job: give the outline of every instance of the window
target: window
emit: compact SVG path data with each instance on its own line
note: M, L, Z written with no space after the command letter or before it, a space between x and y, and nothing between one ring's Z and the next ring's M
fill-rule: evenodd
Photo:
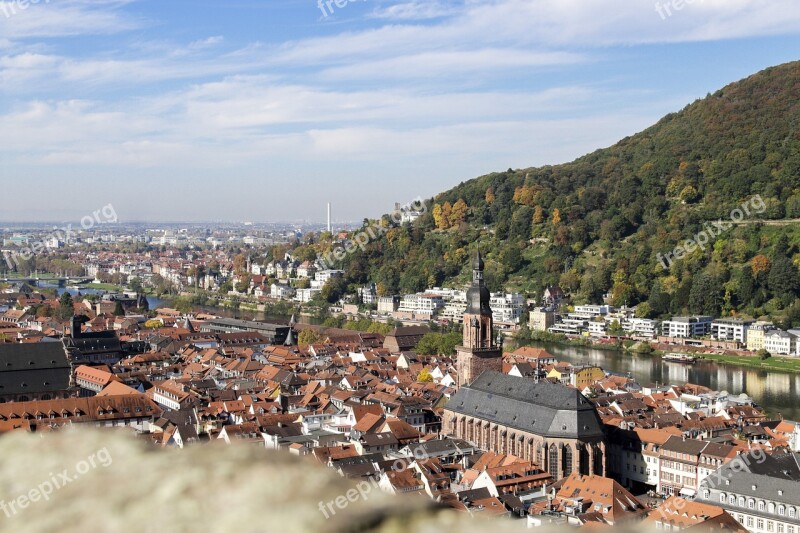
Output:
M774 530L774 522L772 521L768 521L767 524L767 531L769 532L773 532Z
M709 499L710 495L710 491L708 490L704 490L703 493L703 499Z
M748 508L750 509L754 509L755 507L755 503L753 499L749 499L748 502Z
M785 514L785 506L781 505L779 506L778 507L778 513L780 516L784 516Z
M789 517L791 518L795 518L796 514L796 509L793 507L789 509ZM790 533L792 533L791 531Z
M731 495L728 501L730 505L734 505L736 502L736 497L735 495Z
M753 526L753 519L752 517L748 517L747 520L747 526L748 528L752 528Z
M720 503L725 503L726 499L726 495L725 493L721 493L720 496Z
M764 528L764 522L762 519L758 519L760 520L757 520L757 527L759 530L763 530Z
M758 504L758 510L760 511L764 511L765 509L765 502L763 501L759 501Z

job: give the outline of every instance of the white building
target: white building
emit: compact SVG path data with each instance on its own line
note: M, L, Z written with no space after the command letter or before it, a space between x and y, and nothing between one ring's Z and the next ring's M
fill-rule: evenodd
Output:
M490 305L493 315L493 319L495 323L508 323L517 324L525 309L526 303L526 299L522 294L516 293L511 293L507 294L496 294L491 296Z
M308 303L313 299L315 295L321 292L321 290L316 288L307 288L303 289L297 289L295 293L294 300L295 300L301 303Z
M662 335L670 337L678 337L682 338L701 337L708 335L711 331L711 325L714 319L709 316L692 316L688 317L672 317L672 319L662 323Z
M315 281L316 281L324 285L327 282L334 277L341 277L345 274L343 270L322 270L315 273Z
M435 315L438 310L444 307L444 301L442 297L434 294L423 293L419 294L405 295L401 300L398 312L412 313L415 315L422 315L431 316Z
M598 336L603 336L607 335L608 325L606 321L602 321L590 320L588 323L588 330L591 335Z
M722 319L714 320L711 325L711 334L714 339L721 341L735 341L743 344L746 343L748 328L756 322L752 320L746 320L745 319Z
M287 299L292 298L295 294L295 290L287 285L273 283L271 286L270 297L276 299Z
M658 334L659 323L652 319L632 318L622 323L623 330L632 335L655 338Z
M764 349L772 355L798 355L798 340L796 336L790 333L780 330L775 329L764 333Z
M573 318L581 318L589 320L598 317L604 316L612 312L612 308L608 305L576 305L573 312L569 314Z

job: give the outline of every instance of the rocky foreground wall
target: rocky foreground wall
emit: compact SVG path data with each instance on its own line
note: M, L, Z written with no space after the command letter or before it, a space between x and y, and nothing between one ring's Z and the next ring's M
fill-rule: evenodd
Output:
M311 461L249 445L202 445L180 450L154 448L132 438L126 430L99 431L80 429L41 435L16 433L0 436L0 531L29 532L79 531L84 532L172 532L228 531L236 533L270 531L293 532L485 532L523 531L525 521L475 519L464 513L437 509L428 498L417 496L391 496L376 489L361 488ZM323 513L319 507L331 502L335 513Z

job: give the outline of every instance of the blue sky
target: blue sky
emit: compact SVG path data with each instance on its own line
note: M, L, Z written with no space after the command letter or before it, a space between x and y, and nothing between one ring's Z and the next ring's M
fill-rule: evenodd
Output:
M248 221L324 220L326 202L333 202L335 220L355 220L389 211L393 204L431 196L468 179L493 171L565 162L646 128L663 116L731 82L769 66L799 59L800 12L794 0L628 0L342 1L322 11L315 0L40 0L36 4L0 0L0 196L0 221L73 221L111 202L122 221Z

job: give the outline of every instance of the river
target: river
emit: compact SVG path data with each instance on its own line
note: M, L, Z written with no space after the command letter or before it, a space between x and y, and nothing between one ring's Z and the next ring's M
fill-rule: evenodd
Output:
M574 364L589 363L597 365L610 372L631 376L641 384L667 383L672 384L692 383L708 387L714 390L724 390L734 395L745 393L751 397L771 415L776 417L780 415L789 420L800 420L800 374L785 373L728 365L721 365L708 361L700 361L694 365L664 362L659 357L630 355L626 352L548 344L537 344L561 361L568 361Z
M65 292L67 292L73 296L77 295L79 293L84 296L92 294L97 295L102 295L107 293L110 291L95 289L77 288L67 287L69 288L58 287L54 285L39 285L42 287L56 289L59 296ZM165 302L158 298L151 296L147 296L148 303L150 309L155 309L163 304Z

